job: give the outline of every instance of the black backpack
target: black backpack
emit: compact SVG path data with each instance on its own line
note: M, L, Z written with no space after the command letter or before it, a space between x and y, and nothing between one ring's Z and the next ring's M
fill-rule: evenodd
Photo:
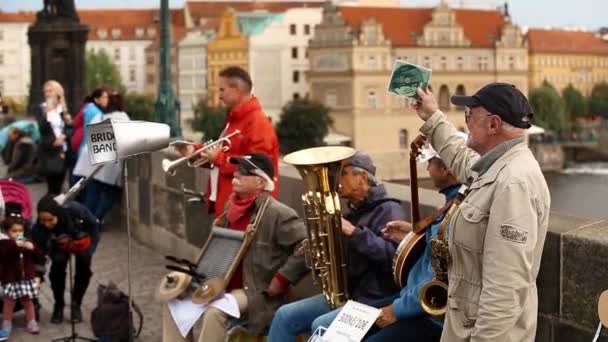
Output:
M128 297L124 292L120 291L114 283L110 282L107 286L100 284L97 291L98 299L97 307L91 312L91 323L93 332L100 342L129 342L129 312ZM130 325L133 327L132 335L136 338L140 335L143 327L143 315L139 307L133 302L133 310L139 317L139 326L136 333L133 324Z

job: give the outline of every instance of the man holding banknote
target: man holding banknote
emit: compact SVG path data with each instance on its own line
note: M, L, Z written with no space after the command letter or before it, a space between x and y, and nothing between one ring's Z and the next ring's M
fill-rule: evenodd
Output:
M532 109L526 98L515 86L504 83L493 83L484 87L472 96L453 96L451 100L454 105L466 107L465 120L470 133L466 144L457 134L457 130L439 109L433 93L419 88L416 95L421 99L412 106L426 123L420 128L451 171L460 181L469 185L468 194L453 217L449 234L449 248L451 259L448 271L449 284L447 309L441 341L535 341L538 302L536 283L549 217L550 195L540 167L524 141L525 130L531 126Z

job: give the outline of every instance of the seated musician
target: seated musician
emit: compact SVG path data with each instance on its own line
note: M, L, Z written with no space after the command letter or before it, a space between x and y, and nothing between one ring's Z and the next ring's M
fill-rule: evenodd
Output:
M254 334L262 334L269 324L276 307L286 302L286 291L290 284L294 284L308 272L303 256L295 256L294 247L307 237L306 227L295 211L269 196L274 188L274 170L272 160L264 154L252 153L243 157L231 157L230 162L239 165L234 174L232 193L226 206L228 210L216 220L217 225L237 230L245 230L248 224L254 221L259 208L269 197L269 202L257 228L254 238L237 272L232 278L226 289L234 295L238 303L241 315L247 322L247 329ZM208 307L202 317L202 330L198 338L198 342L223 342L226 338L229 316L215 307ZM163 342L174 342L192 340L192 331L186 340L181 335L166 305L163 316Z
M345 162L341 175L339 196L348 201L350 213L342 219L342 231L345 241L348 284L350 299L370 305L383 306L375 302L397 291L392 276L392 260L398 243L384 238L381 231L389 221L405 219L405 214L399 201L389 198L384 186L376 181L375 176L376 168L371 158L366 153L358 152ZM327 327L338 313L339 309L333 310L326 301L322 293L315 296L282 306L274 315L268 338L268 342L287 342L294 341L297 335L315 330L319 326Z
M428 342L439 341L441 336L443 321L437 320L426 314L421 307L419 294L422 286L433 279L434 275L431 265L431 239L436 236L440 225L444 217L445 211L435 219L425 231L426 246L424 251L412 267L407 276L407 283L401 290L399 296L389 305L382 307L381 315L377 320L375 325L369 332L365 341L381 341ZM421 159L428 162L427 170L435 186L446 198L446 203L455 198L461 185L452 174L436 152L430 147L422 152ZM401 241L407 233L412 230L412 226L409 222L399 221L389 223L383 231L384 236L397 242Z

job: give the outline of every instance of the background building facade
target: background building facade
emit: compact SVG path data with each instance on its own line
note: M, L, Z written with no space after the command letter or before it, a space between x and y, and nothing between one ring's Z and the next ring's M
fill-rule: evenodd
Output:
M558 30L530 29L527 34L529 45L529 76L530 88L539 87L545 80L550 83L559 91L571 84L585 96L589 96L594 85L603 81L608 81L608 43L594 32Z

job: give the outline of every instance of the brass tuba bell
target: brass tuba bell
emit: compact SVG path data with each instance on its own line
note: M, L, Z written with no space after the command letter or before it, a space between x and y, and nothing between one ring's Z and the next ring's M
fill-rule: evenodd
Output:
M347 282L347 275L341 225L341 211L338 191L343 161L355 154L355 150L350 147L321 147L306 149L294 152L284 157L284 161L295 166L304 180L305 190L302 199L304 206L309 240L307 255L310 259L314 282L320 279L326 301L333 309L342 306L349 298Z

